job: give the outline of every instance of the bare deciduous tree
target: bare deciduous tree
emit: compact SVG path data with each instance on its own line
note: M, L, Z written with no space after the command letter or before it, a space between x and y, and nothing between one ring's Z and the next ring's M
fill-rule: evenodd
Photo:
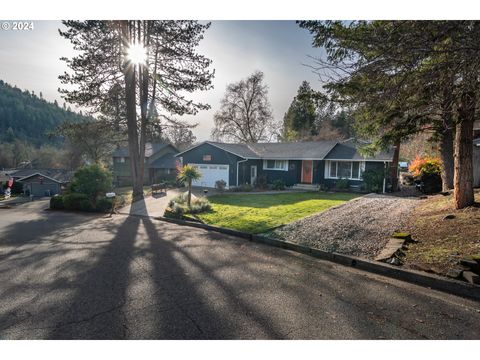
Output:
M239 142L256 143L261 141L268 142L272 141L277 134L279 128L273 118L270 104L268 98L268 87L263 83L264 75L262 71L256 71L247 78L236 83L228 84L225 95L221 102L221 108L214 116L214 128L212 132L212 136L215 140L219 140Z

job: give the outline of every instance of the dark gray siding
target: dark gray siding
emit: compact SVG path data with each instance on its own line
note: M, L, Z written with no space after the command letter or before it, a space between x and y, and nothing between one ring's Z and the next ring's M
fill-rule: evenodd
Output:
M263 160L248 160L248 161L240 163L239 170L239 184L250 184L250 166L255 165L257 166L257 176L266 176L267 180L267 183L271 184L276 180L283 180L287 186L291 186L300 182L301 166L301 160L289 160L289 171L271 170L263 170Z
M473 162L474 180L474 187L480 187L480 146L474 146L473 153Z
M47 178L42 178L44 179L40 181L39 176L33 176L33 177L26 179L21 182L23 185L23 189L29 193L35 196L41 197L45 196L49 194L52 196L60 193L61 189L61 185L54 181Z
M236 183L236 174L237 162L243 160L243 158L241 158L228 152L211 145L207 143L205 143L182 154L183 164L216 164L229 165L229 185L232 186L238 185ZM203 158L204 155L211 155L211 161L204 161Z

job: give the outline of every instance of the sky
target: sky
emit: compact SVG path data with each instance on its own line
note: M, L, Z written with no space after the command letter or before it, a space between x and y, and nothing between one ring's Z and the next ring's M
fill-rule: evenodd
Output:
M194 130L198 141L209 139L213 124L213 115L218 110L227 85L245 78L258 69L265 73L265 81L269 88L269 98L275 119L281 121L300 85L303 80L308 80L314 89L320 89L321 85L319 78L306 64L312 64L311 56L321 57L323 51L311 46L311 36L306 30L302 29L293 21L213 21L197 51L214 61L211 67L215 69L215 77L212 90L190 94L192 100L205 102L211 105L211 110L199 112L196 116L187 116L182 119L199 124ZM74 53L70 43L58 35L58 29L63 26L60 21L34 21L34 29L29 31L11 31L0 30L0 79L23 89L33 90L37 94L42 93L44 98L50 101L57 100L61 105L63 102L57 89L62 86L57 76L69 70L59 57L71 57Z

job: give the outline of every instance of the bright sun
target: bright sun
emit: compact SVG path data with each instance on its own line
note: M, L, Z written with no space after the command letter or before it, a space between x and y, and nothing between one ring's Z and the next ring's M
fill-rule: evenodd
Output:
M134 64L143 64L146 62L147 56L147 51L145 47L142 44L138 43L134 43L129 46L128 52L127 56L129 61Z

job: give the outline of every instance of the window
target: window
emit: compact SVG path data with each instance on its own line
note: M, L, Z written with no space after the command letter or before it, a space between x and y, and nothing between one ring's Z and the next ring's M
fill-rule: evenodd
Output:
M123 157L118 157L117 160L118 163L125 163L125 158Z
M210 161L212 160L212 156L208 154L204 155L203 156L203 161Z
M288 171L288 160L264 160L263 165L263 169L266 170L273 170Z
M326 178L337 179L344 178L354 180L361 180L361 175L365 167L365 163L356 161L357 162L347 161L327 161L325 165L326 169L325 173L329 176Z

